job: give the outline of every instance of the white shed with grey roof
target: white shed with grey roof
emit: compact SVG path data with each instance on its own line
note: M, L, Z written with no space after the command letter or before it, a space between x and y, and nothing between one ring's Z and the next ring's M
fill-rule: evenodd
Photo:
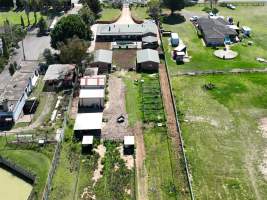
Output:
M94 57L93 61L90 65L91 67L98 68L98 73L100 74L104 74L109 72L111 68L112 60L112 52L111 50L99 49L94 52Z
M158 51L150 49L145 49L137 51L137 67L136 67L139 72L139 70L146 71L158 71L158 69L160 61Z

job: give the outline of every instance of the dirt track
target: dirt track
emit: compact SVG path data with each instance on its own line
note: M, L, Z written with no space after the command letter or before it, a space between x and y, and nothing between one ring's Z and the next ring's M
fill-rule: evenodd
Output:
M143 134L142 129L142 124L141 122L137 122L134 128L134 131L136 143L136 157L135 161L136 165L136 172L137 180L136 178L137 184L137 199L140 200L147 200L148 198L148 191L147 174L145 166L145 154L146 156L145 149Z

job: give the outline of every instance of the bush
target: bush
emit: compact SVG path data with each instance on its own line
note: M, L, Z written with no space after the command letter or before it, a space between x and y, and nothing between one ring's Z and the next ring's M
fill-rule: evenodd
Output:
M220 12L219 11L217 8L213 8L212 11L212 13L216 14Z
M201 10L208 13L211 12L211 8L209 7L205 7Z

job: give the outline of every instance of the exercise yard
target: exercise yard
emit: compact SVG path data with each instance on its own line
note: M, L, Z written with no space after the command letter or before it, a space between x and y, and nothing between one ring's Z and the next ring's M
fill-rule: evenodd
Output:
M167 17L163 25L164 29L173 32L177 32L179 36L188 47L188 54L192 57L190 62L182 65L177 65L171 58L171 53L172 47L169 46L168 37L163 37L163 41L164 45L166 58L171 72L201 70L224 70L236 68L256 68L265 67L267 66L256 61L256 57L266 57L267 45L266 41L267 33L267 29L261 28L266 25L267 10L267 6L239 6L236 10L232 10L218 6L220 13L218 14L225 16L233 16L235 23L240 20L240 26L246 25L252 28L252 37L244 40L240 43L233 46L231 50L235 51L239 54L234 60L224 60L217 58L213 55L214 49L204 46L202 40L197 35L195 28L189 20L190 17L195 15L202 16L207 16L206 12L200 11L204 8L201 6L194 6L192 7L188 7L181 12L181 16L177 15L173 17ZM248 41L255 43L251 46L248 45ZM254 13L249 15L248 13Z
M177 106L179 109L180 118L186 152L193 178L193 188L196 199L264 199L267 195L266 169L267 155L266 135L267 125L266 121L267 113L266 107L267 97L267 79L265 74L245 74L241 75L222 75L191 77L177 77L172 79L174 93L177 98ZM203 88L204 84L213 84L213 89L209 90Z

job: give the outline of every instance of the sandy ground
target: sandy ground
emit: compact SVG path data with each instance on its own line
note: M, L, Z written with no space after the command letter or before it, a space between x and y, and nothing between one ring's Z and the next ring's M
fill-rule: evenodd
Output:
M124 4L123 7L122 12L120 18L114 23L117 24L135 24L135 23L132 18L131 16L131 12L128 6L129 5Z
M105 146L102 144L101 143L95 151L99 154L100 157L99 157L97 169L94 171L94 175L93 175L92 179L94 182L93 186L94 185L95 185L98 180L102 177L101 172L104 166L101 163L101 162L104 157L106 150Z
M261 164L259 165L259 169L260 171L263 175L266 181L267 181L267 149L266 147L263 153L263 159ZM262 118L261 120L260 118L259 124L259 128L262 134L262 137L265 139L267 139L267 118Z
M122 79L117 77L116 76L111 74L109 78L108 84L108 88L107 88L109 92L108 96L109 98L108 105L104 110L103 115L103 119L107 119L108 121L107 122L102 129L102 137L109 139L122 139L127 135L132 135L132 134L128 129L128 116L126 111L125 102L125 87ZM125 121L122 123L117 123L117 118L121 115L125 116Z
M136 165L136 169L137 193L137 199L140 200L147 200L148 198L148 177L147 172L145 166L145 154L146 156L142 127L142 123L140 122L138 122L134 128L135 141L136 145L136 156L135 161Z
M87 50L87 53L89 53L93 52L95 48L96 36L97 28L98 24L95 24L91 26L92 34L93 32L94 39L95 40L91 41L91 45L90 46Z
M123 150L123 145L120 145L118 148L119 151L122 159L125 161L126 167L130 170L134 168L134 160L133 155L124 155Z

